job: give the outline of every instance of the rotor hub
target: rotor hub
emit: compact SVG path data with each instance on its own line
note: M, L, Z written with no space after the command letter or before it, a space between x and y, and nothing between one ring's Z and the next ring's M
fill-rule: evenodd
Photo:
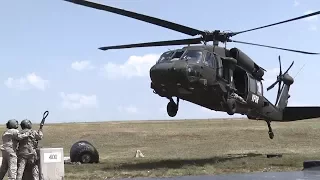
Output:
M231 40L229 39L232 35L232 33L228 33L222 32L220 30L217 30L213 31L203 31L205 32L201 34L201 38L204 43L211 41L219 41L223 43L227 42L231 42Z
M284 74L282 79L284 84L285 84L289 86L294 83L294 79L288 74Z

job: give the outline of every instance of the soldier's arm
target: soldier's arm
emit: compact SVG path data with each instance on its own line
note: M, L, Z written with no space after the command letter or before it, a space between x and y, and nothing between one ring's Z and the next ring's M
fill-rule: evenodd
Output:
M14 135L14 136L17 140L21 140L29 136L30 134L27 132L22 133L18 131L17 130L15 134Z
M36 130L35 136L36 140L41 140L43 137L43 133L41 129L40 128L37 132Z

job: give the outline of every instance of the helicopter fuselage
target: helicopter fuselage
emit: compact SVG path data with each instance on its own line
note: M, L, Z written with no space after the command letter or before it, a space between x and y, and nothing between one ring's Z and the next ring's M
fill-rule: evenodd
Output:
M243 66L236 65L231 75L229 71L229 66L226 65L226 54L230 54L229 51L220 47L208 46L188 46L181 49L177 49L164 52L154 66L151 67L150 71L151 87L155 93L162 97L165 97L169 99L175 96L179 98L212 110L219 111L225 111L224 102L225 104L225 95L231 90L227 88L231 83L236 88L236 92L239 97L239 101L236 101L237 105L236 113L245 114L250 114L252 109L259 109L264 106L263 87L261 80L257 80L251 73L247 72ZM250 61L241 61L248 65Z

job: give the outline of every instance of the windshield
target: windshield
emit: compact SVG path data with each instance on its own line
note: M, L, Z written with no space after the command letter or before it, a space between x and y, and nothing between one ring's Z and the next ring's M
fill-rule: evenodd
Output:
M182 60L187 60L189 61L198 63L202 61L202 57L203 55L202 51L198 50L189 50L183 55Z
M171 58L170 58L174 52L175 51L166 51L168 52L164 52L160 57L158 61L158 63L163 62L169 61Z
M181 59L180 58L183 54L185 51L186 50L179 50L175 51L175 52L172 58L172 61L175 60Z

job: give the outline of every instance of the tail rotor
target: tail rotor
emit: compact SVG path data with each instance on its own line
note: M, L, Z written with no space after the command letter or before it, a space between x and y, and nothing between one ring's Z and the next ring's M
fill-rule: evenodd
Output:
M279 71L279 75L277 76L277 80L267 88L267 92L268 91L275 87L274 86L278 83L278 89L277 96L276 100L275 105L277 104L279 100L280 94L283 88L283 83L281 87L281 83L285 80L285 76L292 67L294 63L294 60L291 64L287 70L283 73L282 72L281 60L280 55L278 58L279 62L279 66L280 70Z

